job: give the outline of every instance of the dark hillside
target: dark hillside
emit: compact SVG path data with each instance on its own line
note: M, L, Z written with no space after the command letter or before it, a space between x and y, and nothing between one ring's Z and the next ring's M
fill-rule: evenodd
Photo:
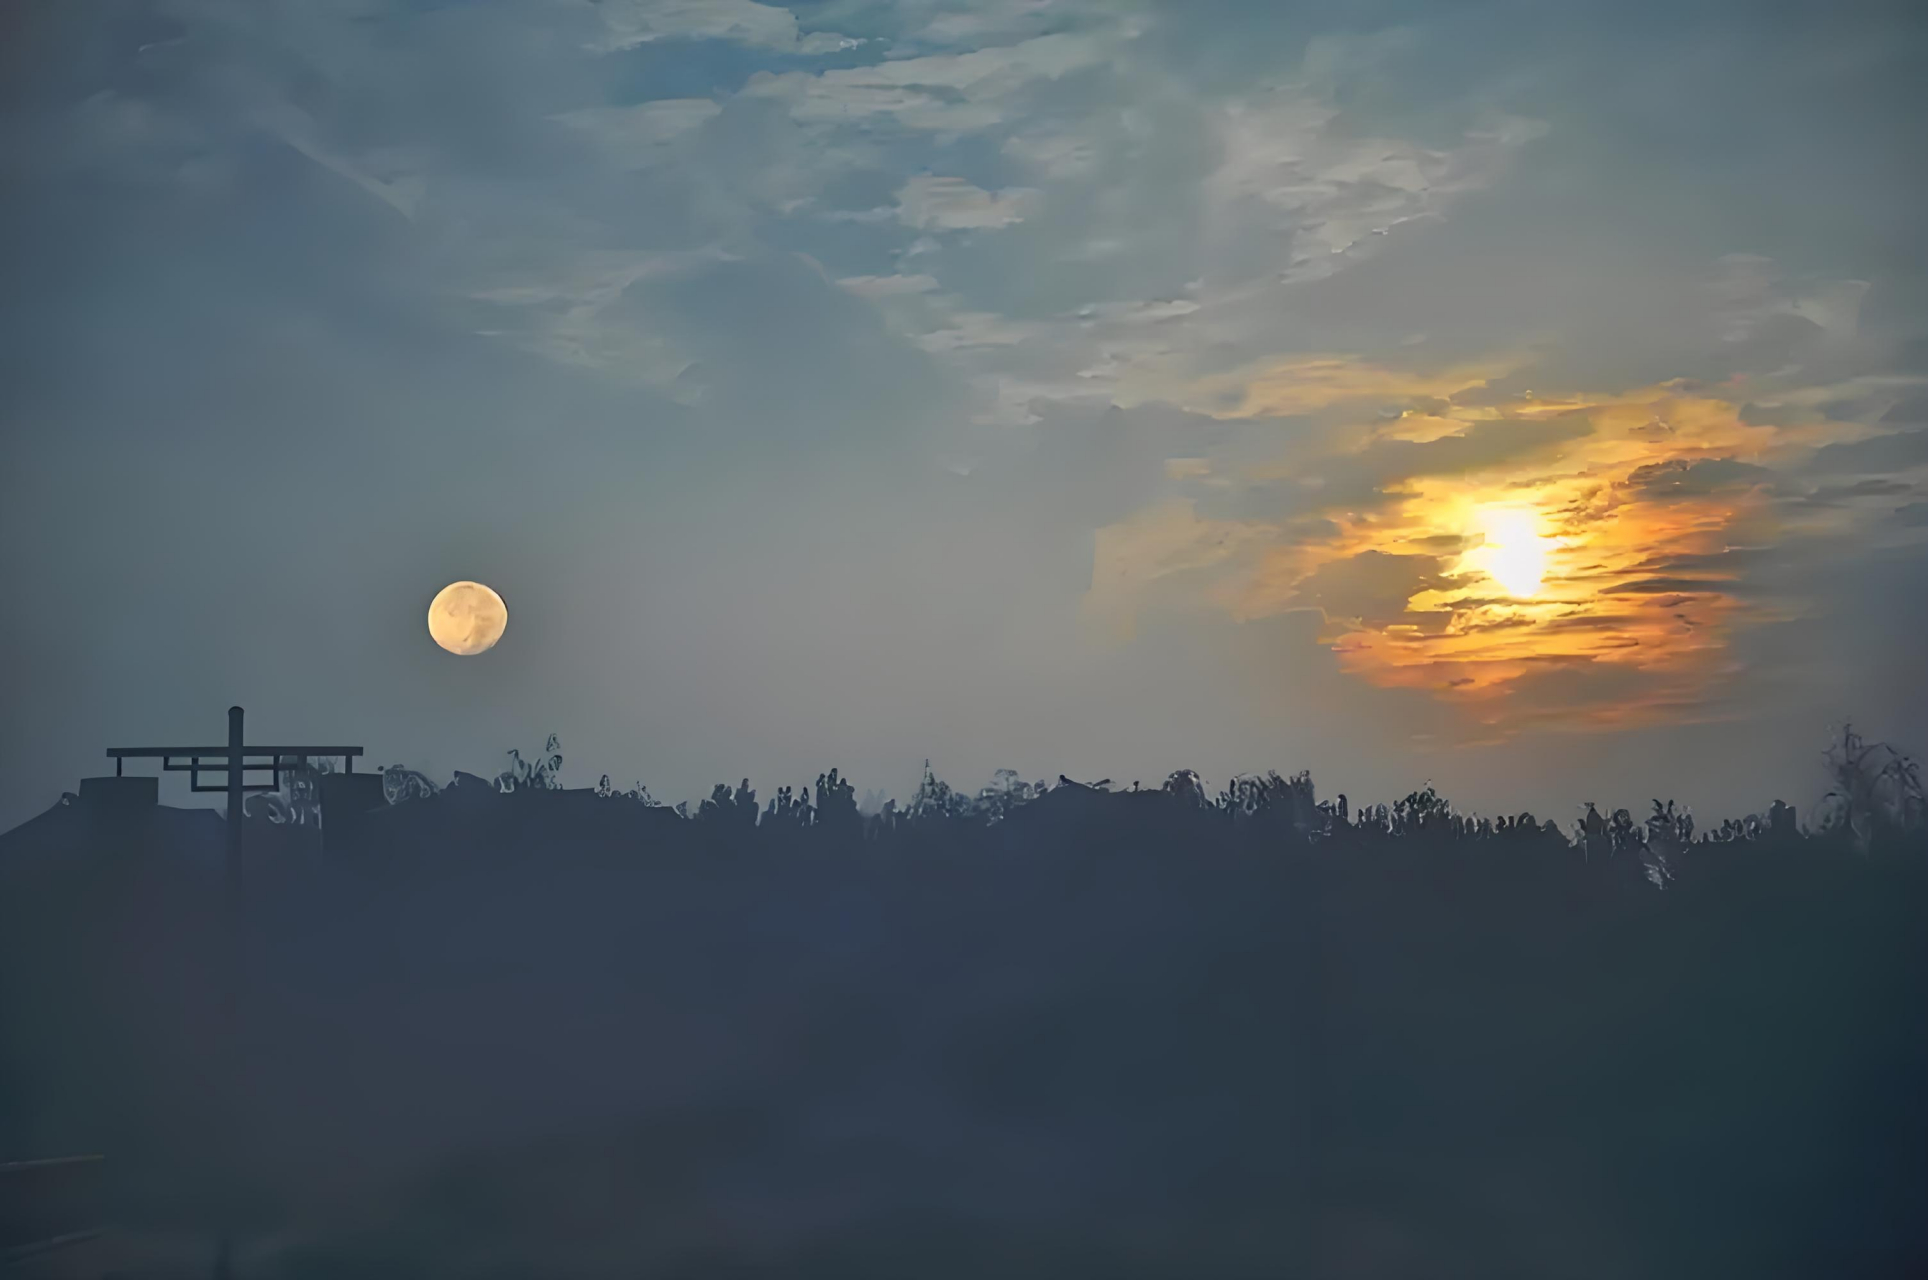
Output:
M1916 837L1893 834L1868 849L1786 828L1672 848L1662 889L1647 844L1595 854L1530 821L1488 828L1451 817L1229 810L1185 789L1116 795L1061 785L995 821L965 804L837 823L837 794L801 821L718 808L690 818L622 796L460 787L378 811L324 851L308 827L251 822L239 1086L230 1091L218 1025L221 821L207 814L158 809L116 823L66 805L0 839L0 987L4 1000L0 1141L8 1152L104 1151L120 1221L206 1231L220 1190L219 1137L238 1116L246 1178L241 1273L262 1276L1004 1275L1569 1277L1908 1276L1928 1255L1918 1206L1928 1202L1928 862Z

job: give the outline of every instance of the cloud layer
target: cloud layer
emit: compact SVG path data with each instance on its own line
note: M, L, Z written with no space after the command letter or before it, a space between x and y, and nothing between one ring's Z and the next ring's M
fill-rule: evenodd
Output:
M95 22L53 3L28 7L13 34L0 158L10 270L4 559L8 666L99 686L72 712L19 680L26 724L4 747L8 813L36 807L109 737L182 731L243 693L303 724L341 712L424 764L554 730L675 795L723 776L843 765L888 788L928 754L964 777L1002 765L1111 774L1311 763L1365 793L1435 776L1477 803L1548 808L1591 770L1630 790L1657 785L1716 742L1798 798L1808 735L1843 714L1928 724L1928 690L1899 642L1892 596L1928 586L1928 284L1913 244L1927 206L1911 151L1922 25L1885 10L1483 6L918 0L781 5L729 0L414 5L385 1L150 0ZM414 655L414 599L456 576L504 587L517 621L484 685ZM298 524L222 569L137 545L143 529ZM1740 802L1740 765L1708 775L1708 803ZM116 620L131 608L168 657L146 656Z

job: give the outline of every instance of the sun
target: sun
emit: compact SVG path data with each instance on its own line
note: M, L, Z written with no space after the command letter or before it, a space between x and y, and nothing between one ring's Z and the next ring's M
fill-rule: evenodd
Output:
M1475 509L1473 525L1484 540L1465 555L1465 567L1483 572L1516 598L1531 598L1540 592L1547 572L1549 553L1559 542L1541 532L1541 517L1534 508L1519 506L1486 506Z

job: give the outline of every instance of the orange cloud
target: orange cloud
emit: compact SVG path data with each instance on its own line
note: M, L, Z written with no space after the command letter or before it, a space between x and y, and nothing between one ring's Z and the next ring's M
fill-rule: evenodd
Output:
M1126 595L1122 561L1143 559L1139 574L1173 563L1220 569L1209 589L1239 618L1316 608L1326 619L1321 634L1347 672L1380 686L1426 690L1503 733L1521 725L1613 726L1714 716L1723 683L1736 672L1730 645L1737 628L1791 615L1798 605L1752 587L1745 572L1750 553L1853 515L1790 512L1791 468L1823 445L1862 438L1875 429L1807 413L1771 426L1745 420L1742 396L1676 382L1606 397L1520 398L1486 405L1439 404L1337 433L1350 450L1245 473L1284 488L1277 520L1203 521L1191 510L1100 534L1100 563L1114 617ZM1282 414L1392 386L1436 400L1485 383L1486 373L1470 369L1375 383L1386 371L1336 359L1280 365L1248 386L1240 411ZM1322 516L1320 536L1304 541L1286 533L1313 512Z
M1733 573L1709 568L1734 546L1771 542L1777 536L1772 471L1760 463L1788 446L1783 429L1746 424L1733 403L1661 388L1596 402L1519 402L1480 412L1506 418L1584 420L1591 429L1558 451L1450 476L1417 476L1400 483L1395 505L1371 521L1349 520L1326 549L1332 564L1353 564L1368 555L1426 555L1446 581L1417 590L1393 610L1374 616L1328 617L1327 636L1346 670L1376 684L1423 689L1466 705L1481 720L1519 722L1516 694L1557 670L1638 672L1640 679L1595 681L1604 697L1583 697L1586 681L1570 682L1560 714L1575 724L1618 724L1676 716L1719 680L1733 628L1773 612L1766 603L1749 599ZM1275 608L1307 604L1302 583L1269 601ZM1698 556L1694 572L1665 572L1667 562Z

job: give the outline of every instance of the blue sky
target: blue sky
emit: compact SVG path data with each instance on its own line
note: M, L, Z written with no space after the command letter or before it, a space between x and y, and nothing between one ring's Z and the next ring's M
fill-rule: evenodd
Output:
M1388 799L1430 779L1471 805L1552 813L1666 793L1716 812L1813 801L1826 728L1845 716L1922 749L1928 699L1917 640L1928 620L1928 272L1921 255L1925 24L1906 5L977 2L162 0L22 7L9 21L0 138L7 293L0 301L0 656L6 667L0 821L43 808L116 741L206 737L237 700L269 736L365 741L376 761L493 772L504 749L560 732L574 783L607 771L679 799L746 772L770 789L838 764L867 788L906 792L925 759L967 786L999 769L1123 778L1308 766L1327 788ZM464 576L496 586L512 612L504 643L475 660L435 651L421 623L435 589Z

